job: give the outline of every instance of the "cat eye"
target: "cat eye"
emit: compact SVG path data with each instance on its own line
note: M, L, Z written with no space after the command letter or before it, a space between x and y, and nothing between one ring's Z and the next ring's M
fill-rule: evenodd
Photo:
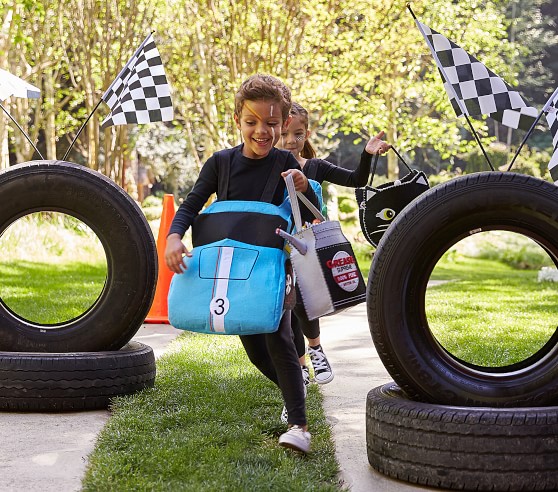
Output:
M388 208L385 208L381 210L376 214L376 217L383 220L390 221L396 216L396 212L392 209Z

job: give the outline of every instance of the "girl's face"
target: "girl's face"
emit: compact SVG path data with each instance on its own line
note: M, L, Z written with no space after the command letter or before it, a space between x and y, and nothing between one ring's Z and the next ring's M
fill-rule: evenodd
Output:
M310 132L299 116L293 115L289 125L283 129L277 147L291 151L296 158L299 158L305 142L309 136Z
M284 125L279 104L277 102L269 100L260 100L254 101L248 100L244 102L240 116L235 114L234 117L237 126L241 132L244 143L242 154L248 158L259 159L266 157L279 139Z

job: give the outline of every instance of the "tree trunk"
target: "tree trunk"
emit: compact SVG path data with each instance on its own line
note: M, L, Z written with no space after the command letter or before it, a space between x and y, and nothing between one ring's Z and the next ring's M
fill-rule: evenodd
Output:
M393 151L387 153L387 176L388 180L396 180L399 176L399 171L398 160L396 155ZM386 138L387 142L397 147L396 143L398 135L394 125L390 125L392 126L386 130Z
M4 113L0 118L0 170L9 168L9 157L8 134L8 126L6 120L4 120L8 117Z
M56 159L56 138L55 111L56 105L54 88L53 83L52 73L47 73L44 78L44 89L45 93L44 97L47 104L45 104L45 113L44 117L45 121L45 125L44 129L45 135L46 159L51 160Z

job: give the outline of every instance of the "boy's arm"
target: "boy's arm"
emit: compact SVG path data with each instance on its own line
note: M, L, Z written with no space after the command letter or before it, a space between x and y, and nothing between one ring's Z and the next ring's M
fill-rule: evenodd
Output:
M212 194L217 191L217 176L215 159L211 157L202 168L199 176L193 188L179 208L171 224L167 238L164 256L167 267L173 272L178 274L182 273L186 267L183 262L183 256L192 256L182 241L182 238L192 223L194 219Z
M196 182L187 197L179 207L171 224L168 235L177 234L182 238L211 195L217 191L218 181L218 174L216 168L216 159L212 156L207 161L202 168Z

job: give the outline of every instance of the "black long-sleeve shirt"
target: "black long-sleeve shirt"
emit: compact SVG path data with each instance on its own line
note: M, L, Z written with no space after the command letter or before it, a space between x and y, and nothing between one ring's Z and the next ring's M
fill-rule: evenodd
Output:
M242 144L230 150L230 166L229 183L227 191L227 200L260 201L266 183L273 166L277 152L289 152L282 172L291 169L301 169L299 164L290 152L273 148L265 158L259 159L252 159L242 155ZM213 155L205 163L193 188L179 208L173 220L168 235L175 233L183 236L212 194L218 192L219 173L216 159ZM271 204L280 205L285 197L285 181L281 179L276 189ZM318 207L318 200L310 185L304 195ZM311 221L314 216L305 211L305 207L301 207L302 219Z
M358 187L362 187L366 185L369 177L372 155L363 150L358 167L354 170L345 169L329 162L325 160L315 158L307 160L303 168L303 171L307 178L315 180L321 184L325 181L335 184L354 188Z

